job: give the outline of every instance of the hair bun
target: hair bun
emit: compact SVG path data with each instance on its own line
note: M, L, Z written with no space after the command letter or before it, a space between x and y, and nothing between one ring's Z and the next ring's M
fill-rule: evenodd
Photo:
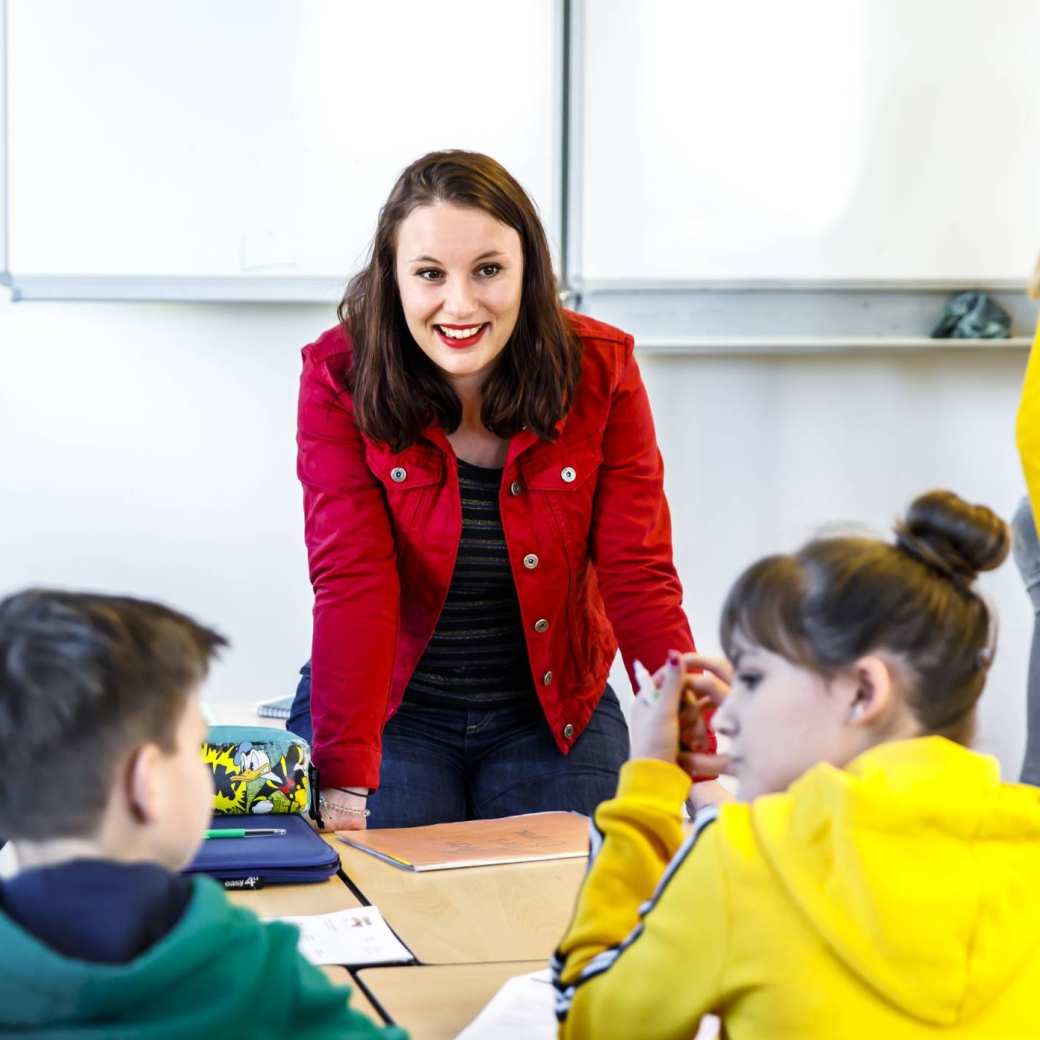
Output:
M913 501L904 519L896 524L897 545L906 552L958 583L970 585L980 572L995 569L1006 559L1010 546L1010 535L1007 523L986 506L969 504L951 491L936 490L921 495Z

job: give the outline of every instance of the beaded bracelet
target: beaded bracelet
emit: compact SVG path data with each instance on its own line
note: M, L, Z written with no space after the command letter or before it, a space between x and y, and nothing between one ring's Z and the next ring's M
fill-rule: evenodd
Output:
M323 793L319 797L319 806L323 809L327 809L339 813L357 816L367 818L372 812L367 808L361 808L352 806L348 806L335 802L329 801Z

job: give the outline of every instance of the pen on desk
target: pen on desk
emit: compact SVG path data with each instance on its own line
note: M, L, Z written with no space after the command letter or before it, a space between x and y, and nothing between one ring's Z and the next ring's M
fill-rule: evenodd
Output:
M207 839L220 838L244 838L262 836L283 836L287 833L285 829L279 828L233 828L231 829L208 829L205 836Z

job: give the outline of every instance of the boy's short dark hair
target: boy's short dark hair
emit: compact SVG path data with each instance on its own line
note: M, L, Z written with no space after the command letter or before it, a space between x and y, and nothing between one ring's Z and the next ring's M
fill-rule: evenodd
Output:
M0 600L0 785L0 831L6 838L32 840L94 835L110 794L116 768L128 748L152 742L172 752L177 728L191 691L203 681L215 651L228 644L222 636L169 607L136 598L32 588Z

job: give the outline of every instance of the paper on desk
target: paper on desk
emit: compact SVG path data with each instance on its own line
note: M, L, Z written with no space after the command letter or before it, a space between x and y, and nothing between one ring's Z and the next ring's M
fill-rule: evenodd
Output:
M554 1010L555 991L552 986L548 970L539 971L508 979L474 1020L458 1035L457 1040L553 1040L558 1033Z
M314 964L357 966L384 963L406 963L413 960L412 955L387 926L378 909L373 906L348 909L326 914L269 918L297 925L300 930L299 951Z
M557 1024L555 1016L555 992L551 984L549 970L543 970L508 979L476 1018L457 1036L456 1040L553 1040L557 1035ZM702 1018L695 1040L716 1040L719 1036L719 1018L708 1015Z

